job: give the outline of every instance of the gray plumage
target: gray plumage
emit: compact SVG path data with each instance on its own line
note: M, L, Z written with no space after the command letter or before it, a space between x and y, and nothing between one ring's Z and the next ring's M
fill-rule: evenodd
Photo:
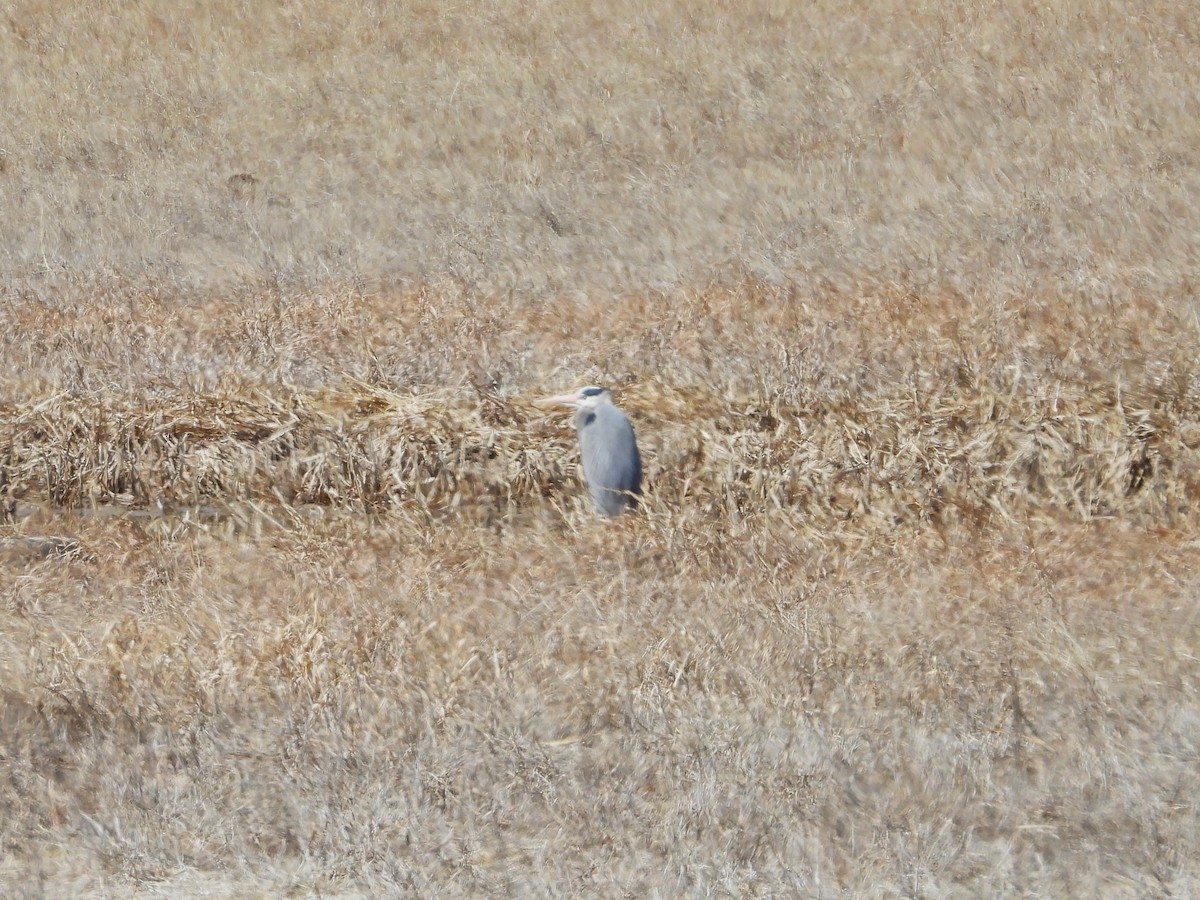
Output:
M642 467L633 427L625 414L613 404L611 391L598 387L586 387L575 393L551 398L543 402L576 407L575 424L579 441L584 473L590 495L599 514L612 517L636 508L641 489Z

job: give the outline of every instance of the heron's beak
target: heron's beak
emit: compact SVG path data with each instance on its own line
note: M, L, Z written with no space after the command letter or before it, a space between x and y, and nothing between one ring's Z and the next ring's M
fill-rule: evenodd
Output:
M577 406L580 401L580 394L577 392L539 399L535 401L535 405L543 407L562 406L567 406L572 407Z

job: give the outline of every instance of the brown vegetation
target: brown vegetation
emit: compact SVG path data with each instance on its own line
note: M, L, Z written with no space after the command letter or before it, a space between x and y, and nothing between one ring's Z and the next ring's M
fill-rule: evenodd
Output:
M709 4L560 10L505 3L477 13L431 4L400 18L365 5L207 6L190 14L19 7L0 26L0 192L4 378L0 398L0 889L10 895L415 895L1186 896L1200 888L1200 701L1200 516L1200 322L1195 315L1199 202L1196 25L1164 4L1135 18L1083 4L899 6L870 27L841 5ZM595 522L583 501L568 418L533 407L536 396L590 382L610 384L635 422L648 471L645 508L616 523Z

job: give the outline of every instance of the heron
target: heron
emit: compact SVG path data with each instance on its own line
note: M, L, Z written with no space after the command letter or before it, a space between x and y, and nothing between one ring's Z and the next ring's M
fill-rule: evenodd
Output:
M641 461L633 428L626 414L614 404L611 391L604 387L588 386L571 393L550 397L539 402L543 405L566 406L576 409L575 421L586 482L597 513L611 518L637 507L642 475Z

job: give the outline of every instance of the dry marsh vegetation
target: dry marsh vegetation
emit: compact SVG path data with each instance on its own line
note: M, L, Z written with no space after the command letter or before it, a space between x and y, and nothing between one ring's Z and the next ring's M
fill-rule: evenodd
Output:
M482 9L408 4L405 16L368 4L210 4L192 11L58 6L15 5L0 25L0 303L8 327L0 334L0 885L6 895L1192 896L1200 885L1200 687L1198 211L1196 21L1168 6L913 4L858 13L835 4L492 5ZM532 407L538 395L594 380L610 384L635 421L648 470L644 510L615 524L594 522L584 507L567 419Z

